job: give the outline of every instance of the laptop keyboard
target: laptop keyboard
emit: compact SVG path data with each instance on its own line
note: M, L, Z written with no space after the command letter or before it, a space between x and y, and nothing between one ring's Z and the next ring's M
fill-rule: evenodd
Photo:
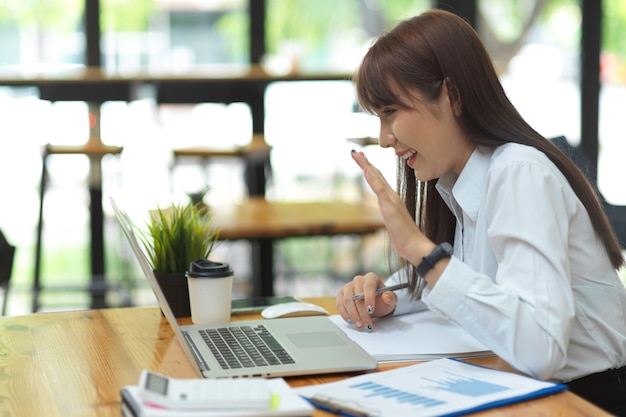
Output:
M293 359L263 325L253 326L245 326L200 330L199 333L223 369L246 368L271 365L290 364L296 363Z

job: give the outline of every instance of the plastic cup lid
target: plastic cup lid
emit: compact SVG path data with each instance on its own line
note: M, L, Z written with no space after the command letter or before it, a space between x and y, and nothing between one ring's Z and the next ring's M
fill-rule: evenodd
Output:
M190 263L189 269L186 274L189 278L189 276L196 278L220 278L234 274L228 263L211 261L206 259L196 259Z

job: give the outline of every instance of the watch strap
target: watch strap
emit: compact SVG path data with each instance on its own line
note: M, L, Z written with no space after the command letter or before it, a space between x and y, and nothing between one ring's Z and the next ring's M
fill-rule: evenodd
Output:
M425 277L426 273L432 269L438 261L444 258L451 256L453 252L453 248L451 244L447 242L443 242L435 247L435 249L428 255L424 257L421 262L416 269L417 274L421 277Z

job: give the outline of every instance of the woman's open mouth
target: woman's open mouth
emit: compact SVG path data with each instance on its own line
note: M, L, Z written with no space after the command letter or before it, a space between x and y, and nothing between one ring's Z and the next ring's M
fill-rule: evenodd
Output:
M418 151L413 150L409 150L407 151L401 155L399 155L399 157L406 161L407 165L412 168L413 168L416 160L417 152Z

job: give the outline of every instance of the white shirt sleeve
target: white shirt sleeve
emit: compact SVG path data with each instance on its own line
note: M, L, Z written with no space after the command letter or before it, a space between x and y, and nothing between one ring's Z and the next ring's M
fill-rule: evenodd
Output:
M508 362L523 372L539 378L549 378L565 364L570 331L575 311L570 282L570 269L568 253L568 240L571 216L587 215L572 191L563 178L539 163L515 162L513 166L492 170L487 178L486 191L481 209L486 233L476 232L473 244L479 246L473 250L492 250L497 263L495 278L478 272L453 256L434 288L425 290L422 298L430 309L458 324Z

